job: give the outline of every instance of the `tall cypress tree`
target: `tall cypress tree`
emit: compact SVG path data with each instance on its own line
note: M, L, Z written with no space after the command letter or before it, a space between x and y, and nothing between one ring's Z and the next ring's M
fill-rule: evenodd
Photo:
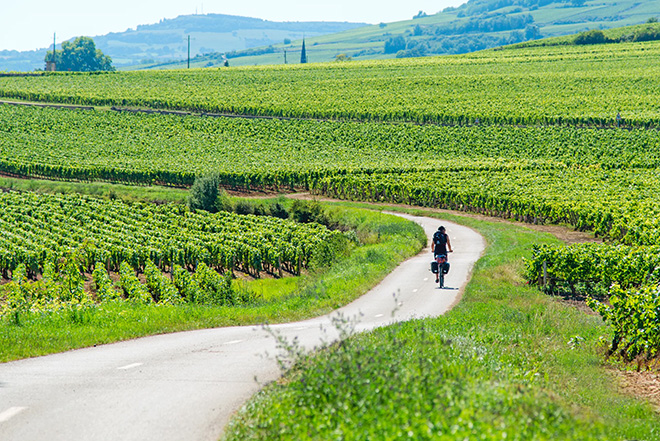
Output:
M305 41L303 38L302 46L300 63L303 64L307 63L307 58L305 45Z

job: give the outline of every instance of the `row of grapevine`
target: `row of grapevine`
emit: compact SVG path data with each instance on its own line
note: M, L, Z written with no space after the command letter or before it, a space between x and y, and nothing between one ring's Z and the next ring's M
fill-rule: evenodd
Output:
M0 105L0 171L7 174L87 181L106 181L139 184L191 185L195 177L211 172L218 173L225 186L245 188L310 188L320 179L337 175L386 173L393 174L439 170L450 172L466 170L499 171L535 168L553 169L571 167L598 166L604 169L653 169L660 166L660 139L653 130L609 130L562 128L527 128L484 126L466 128L373 123L249 120L131 114L10 107Z
M599 236L630 245L654 245L660 243L660 203L651 195L660 193L660 175L654 170L603 170L591 168L572 168L530 169L486 172L469 170L445 173L441 170L435 173L423 172L400 175L378 174L365 175L359 174L337 176L321 179L313 189L317 193L345 199L392 202L468 211L533 223L566 223L580 230L592 230Z
M502 124L614 125L616 112L621 112L626 124L645 127L659 127L660 111L656 104L658 66L656 61L660 51L658 41L572 48L558 46L484 52L465 55L416 59L355 62L345 65L330 64L171 71L118 72L99 75L60 74L24 77L0 77L0 96L32 100L103 106L128 106L208 112L300 118L346 119L368 121L408 121L418 123L472 124L478 119L481 123Z
M660 288L657 283L634 288L624 289L617 285L611 286L608 305L592 298L587 299L588 305L600 314L604 320L610 324L613 330L613 336L608 355L616 355L629 362L636 360L640 368L645 364L649 364L660 355Z
M545 245L534 247L532 258L527 261L527 278L535 283L542 285L550 292L567 291L574 295L598 297L598 295L607 296L611 286L615 284L624 290L660 282L660 245L637 247L621 245L604 246L596 243L588 243L559 248Z
M28 313L36 313L68 311L75 321L81 309L98 307L109 302L126 302L145 305L149 304L176 305L186 303L204 305L230 306L248 303L252 300L252 294L237 290L232 284L232 279L229 273L221 275L201 262L194 275L179 266L175 267L171 278L163 274L152 261L147 262L145 273L145 283L141 282L134 270L128 263L122 261L118 274L118 281L114 284L101 261L96 265L92 277L94 283L92 292L84 291L84 278L75 266L75 257L69 256L65 268L58 272L49 264L43 276L39 281L28 280L25 264L20 264L15 270L11 281L2 287L4 301L0 302L0 317L7 316L16 324L20 324L21 316Z
M153 262L161 270L171 271L176 264L193 271L202 263L219 271L242 271L256 276L266 268L273 272L280 269L295 272L308 265L313 255L327 248L318 246L334 239L343 239L342 233L333 232L318 224L297 224L291 221L268 217L244 216L223 212L212 215L206 212L192 212L181 206L158 206L108 201L79 196L66 196L8 192L0 195L0 229L4 232L0 239L0 271L5 279L19 265L24 264L30 278L36 279L49 264L57 266L62 258L75 250L80 254L80 271L91 273L98 262L102 262L107 270L119 272L123 263L127 263L138 272L146 271L147 262Z

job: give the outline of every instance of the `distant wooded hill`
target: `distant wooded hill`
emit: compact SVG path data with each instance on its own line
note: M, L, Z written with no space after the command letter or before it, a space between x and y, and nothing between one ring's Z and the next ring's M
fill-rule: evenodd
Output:
M433 11L422 12L405 21L367 26L335 34L306 38L307 57L310 62L356 59L371 59L464 53L543 38L569 35L592 29L606 29L641 24L654 17L660 17L660 1L620 0L471 0L459 7L446 9L433 15ZM301 42L293 40L292 44L281 44L235 53L213 55L197 59L195 67L201 67L220 56L229 55L231 65L273 64L283 63L286 50L288 63L296 63L299 59Z
M120 67L124 65L155 64L187 59L187 35L191 36L191 57L207 53L220 53L243 50L256 47L267 46L292 40L334 33L365 26L365 23L331 22L276 22L253 18L216 14L180 16L173 19L165 19L156 24L142 25L132 30L93 37L97 47L111 57L115 66ZM47 49L20 52L16 51L0 51L0 71L29 71L44 68L44 59Z

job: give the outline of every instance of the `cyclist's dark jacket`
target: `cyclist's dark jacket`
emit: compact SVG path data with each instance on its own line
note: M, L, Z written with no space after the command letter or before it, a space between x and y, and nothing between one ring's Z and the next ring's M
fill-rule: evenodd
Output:
M447 255L447 246L448 234L438 231L433 235L434 249L434 255L438 255L442 254Z

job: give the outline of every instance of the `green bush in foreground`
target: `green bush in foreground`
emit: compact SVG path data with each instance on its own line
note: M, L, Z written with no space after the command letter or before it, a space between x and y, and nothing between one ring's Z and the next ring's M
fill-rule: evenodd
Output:
M220 180L218 175L211 174L209 175L196 178L190 190L190 194L188 204L191 209L199 209L211 212L217 212L216 203L219 193Z

